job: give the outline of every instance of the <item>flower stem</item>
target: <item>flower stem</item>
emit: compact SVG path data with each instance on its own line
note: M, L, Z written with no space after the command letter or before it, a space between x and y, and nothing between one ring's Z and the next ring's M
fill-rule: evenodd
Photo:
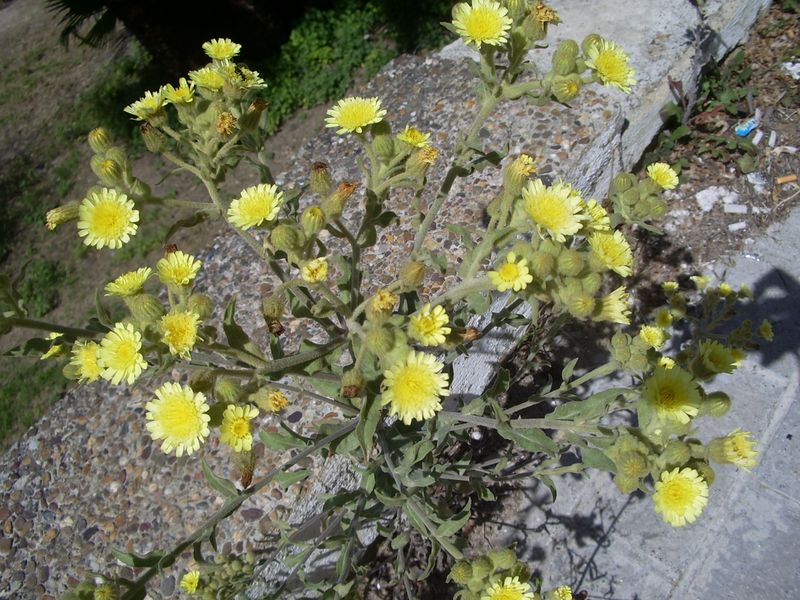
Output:
M9 320L13 326L64 334L76 337L88 337L93 338L104 333L81 328L68 327L56 324L38 320L20 317L10 317Z

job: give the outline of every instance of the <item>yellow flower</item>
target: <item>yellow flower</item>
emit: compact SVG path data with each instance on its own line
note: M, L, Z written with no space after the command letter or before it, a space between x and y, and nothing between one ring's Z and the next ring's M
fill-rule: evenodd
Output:
M568 586L559 586L551 591L548 597L549 600L573 600L572 589Z
M48 229L52 231L59 225L78 219L79 215L79 203L76 201L71 201L67 203L50 210L46 214L46 225Z
M326 127L338 127L337 133L362 133L362 129L367 126L381 121L387 111L381 108L381 101L377 98L349 97L338 101L336 105L327 111Z
M587 66L595 71L603 84L607 86L614 86L626 93L630 93L631 87L636 84L633 69L628 65L629 58L625 51L613 41L602 40L590 46L586 62Z
M160 327L163 333L162 337L162 341L169 346L170 353L186 359L190 358L190 353L196 342L199 321L199 317L196 313L189 311L172 311L161 318L160 323Z
M773 341L774 337L774 334L772 326L769 320L765 319L761 322L758 331L759 336L768 341Z
M373 309L377 311L391 313L399 300L398 296L387 289L380 289L371 300Z
M532 282L533 278L530 274L527 265L527 260L523 258L518 258L514 252L510 252L506 257L506 262L500 264L496 271L492 271L488 272L488 277L497 290L502 292L507 290L520 291L526 288L528 284Z
M419 148L424 148L430 145L429 138L430 140L430 133L424 133L414 127L407 125L403 131L397 134L397 138L398 140L407 144L412 147Z
M736 369L737 361L732 352L732 349L716 341L707 339L700 342L698 349L698 353L693 364L694 369L699 376L704 379L709 378L718 373L731 373Z
M673 322L673 317L669 310L665 308L660 308L657 312L655 316L655 322L658 327L665 329L671 326Z
M269 408L272 412L277 413L284 409L289 404L289 400L286 395L279 391L276 390L269 393L267 397L267 401Z
M136 233L139 213L134 204L126 195L109 188L101 188L98 192L94 192L82 200L79 209L79 220L77 225L79 236L85 238L83 243L101 249L106 246L112 249L119 248L130 240L130 236Z
M602 265L611 270L624 277L630 276L632 272L632 268L633 258L630 246L624 235L619 231L612 232L596 232L591 234L588 241L593 255Z
M241 49L241 45L233 42L227 38L219 38L217 39L213 39L207 42L203 43L202 48L209 57L215 60L228 60L238 55Z
M481 600L532 600L536 597L529 583L520 581L518 577L506 577L502 582L496 581L487 588L481 597Z
M460 3L453 8L453 25L456 31L464 40L466 44L473 44L478 48L483 44L495 46L503 44L508 38L510 28L513 20L508 16L508 10L497 2L492 0L473 0L471 5L464 3Z
M196 86L214 91L218 91L224 86L226 81L224 76L216 69L209 67L205 67L199 70L189 71L189 77Z
M95 382L101 375L102 369L98 362L100 346L93 341L79 340L72 347L70 364L76 368L79 382Z
M283 192L278 191L277 185L260 184L243 190L239 198L233 200L228 210L228 220L237 227L244 230L260 225L265 221L273 221L279 213L283 199Z
M655 491L653 498L656 512L661 514L664 521L675 527L682 527L695 521L702 512L707 504L708 498L708 485L695 469L688 468L676 468L671 471L662 472L660 480L655 483Z
M659 327L651 325L643 325L639 331L639 337L651 348L658 350L664 343L666 339L665 332Z
M140 353L142 336L131 324L117 323L112 330L105 335L101 341L98 357L98 364L102 369L101 376L116 385L124 380L131 385L147 367L147 362Z
M675 360L671 358L666 356L661 356L658 363L662 368L667 369L671 369L676 366Z
M417 314L413 315L410 319L409 328L408 332L411 338L415 339L427 346L437 346L445 343L446 336L451 332L451 328L446 326L449 321L449 317L443 307L438 305L431 309L431 304L425 304Z
M139 294L142 290L143 286L153 271L148 267L143 267L135 271L131 271L121 275L105 286L106 296L113 295L123 297L127 297Z
M178 87L175 87L170 84L166 84L162 89L162 92L167 102L177 105L191 103L193 100L195 87L193 83L189 83L185 78L180 77Z
M588 200L590 201L584 203L582 207L588 218L586 222L584 222L583 226L587 233L610 230L610 219L608 213L603 206L593 199Z
M199 392L195 393L190 387L175 383L167 382L155 391L156 398L146 404L147 413L146 417L148 421L146 427L155 441L162 440L161 450L166 454L175 450L176 456L181 457L184 453L188 455L199 449L202 442L208 437L210 416L207 414L209 409L205 395Z
M544 228L555 241L564 242L567 235L573 235L581 229L581 222L586 219L582 212L582 200L579 193L568 184L560 181L548 187L539 178L525 185L522 191L523 207L528 216L535 224Z
M48 350L41 355L40 360L45 360L62 354L64 350L64 346L61 344L51 344ZM63 333L52 332L47 336L46 340L55 340L63 336Z
M422 420L432 418L442 407L439 399L449 394L448 375L441 372L445 366L432 355L411 350L400 362L384 372L383 404L390 404L390 414L395 414L408 426L414 420Z
M708 451L709 457L718 463L723 464L733 464L743 469L750 470L758 464L755 458L759 453L753 447L754 443L751 437L751 433L742 431L739 428L724 437L713 439L708 445Z
M301 278L308 283L317 283L325 281L328 275L328 265L327 258L321 257L306 262L301 268Z
M220 441L229 446L236 452L246 452L251 450L253 439L250 427L250 421L258 416L259 412L257 408L251 405L241 406L229 405L225 410L223 414L223 420L220 426Z
M718 286L717 290L722 297L726 297L733 293L733 289L731 285L727 283L723 282Z
M188 593L192 594L197 591L200 580L200 572L197 570L193 570L188 572L183 575L180 581L180 588Z
M662 288L666 295L671 295L678 291L679 287L678 283L674 281L667 281L662 283Z
M143 97L126 107L124 111L134 116L138 120L147 120L157 115L162 109L164 101L161 91L156 92L146 91Z
M165 257L159 260L156 265L160 280L167 285L188 285L193 281L202 265L202 262L189 255L178 250L178 251L168 253Z
M619 287L609 294L600 300L598 308L592 318L596 321L607 321L626 325L630 323L630 310L627 305L628 303L628 295L624 287Z
M669 190L673 189L678 186L679 180L677 174L669 165L665 163L658 162L650 164L647 168L648 177L662 188Z
M654 372L644 383L642 391L642 401L648 408L653 410L656 416L662 421L683 424L689 423L692 417L697 416L701 398L696 385L690 373L679 367L668 369L659 366L655 368Z

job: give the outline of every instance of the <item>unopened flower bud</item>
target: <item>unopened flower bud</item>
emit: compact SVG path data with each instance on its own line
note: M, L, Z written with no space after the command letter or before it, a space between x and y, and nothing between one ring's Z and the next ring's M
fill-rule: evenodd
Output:
M247 109L239 121L239 126L242 131L247 132L254 130L258 125L261 115L267 107L267 102L261 98L256 98Z
M147 122L143 122L139 129L146 147L151 153L159 153L164 148L165 142L165 136L156 128Z
M132 296L126 296L124 300L133 318L142 326L153 323L165 315L165 310L160 300L151 294L143 293Z
M361 395L365 384L365 380L359 369L352 369L342 374L341 389L341 393L344 398L354 398Z
M595 33L591 33L584 38L581 44L581 49L584 56L588 56L591 48L597 46L599 46L603 38L599 34Z
M479 557L472 561L471 565L473 573L473 579L478 580L486 580L492 573L494 569L492 564L487 557Z
M382 121L373 124L370 129L373 141L372 142L373 147L379 159L384 163L388 163L396 155L395 145L390 125L386 121Z
M54 230L57 226L77 219L79 215L79 202L75 201L70 201L70 202L52 209L46 213L46 225L49 230Z
M556 257L549 253L539 250L532 253L530 265L533 272L538 279L545 279L554 274L556 266Z
M104 127L98 127L89 132L88 137L88 142L92 150L97 154L104 154L112 145L112 141L108 132Z
M555 76L565 76L574 73L576 68L576 60L575 55L568 51L563 51L559 48L552 56L552 71Z
M232 404L238 402L242 396L243 391L234 379L229 377L218 377L214 385L213 394L217 401L228 404Z
M725 392L717 391L709 394L704 398L700 405L700 413L703 415L707 415L717 417L721 417L728 413L731 407L731 399Z
M599 290L602 284L603 279L601 275L593 272L583 276L580 280L581 286L584 292L591 295L595 295Z
M328 164L324 162L314 162L311 167L311 180L310 185L312 192L323 196L330 193L333 187L333 183Z
M471 564L465 560L458 560L453 566L450 572L450 579L455 583L461 585L466 585L473 577L473 572Z
M120 164L112 159L103 157L99 155L95 155L90 160L90 165L93 171L100 181L109 186L116 187L123 185L123 170Z
M426 175L429 168L436 160L438 156L438 150L432 146L428 146L418 150L411 154L406 163L406 170L409 175L415 178L421 179Z
M262 300L262 314L267 321L281 319L284 314L285 308L283 300L277 296L268 296Z
M614 177L611 186L611 192L625 192L630 189L635 185L636 181L635 177L629 173L621 173Z
M578 250L566 249L560 253L557 260L557 269L560 274L569 277L577 276L583 268L585 263L583 256Z
M617 474L614 478L614 483L622 494L629 494L638 489L640 483L640 479L636 477L632 477L624 474Z
M492 550L488 553L488 557L496 570L506 570L512 568L517 562L516 554L512 548L504 548L502 549Z
M305 242L305 237L303 233L290 224L280 224L274 228L270 235L270 240L272 244L276 249L284 251L288 254L296 252L300 250Z
M313 238L321 231L325 224L325 215L322 209L318 206L308 206L303 212L301 218L301 223L304 232L307 238Z
M383 325L379 325L370 328L366 334L365 343L370 352L379 357L383 357L391 351L394 345L395 341L392 329Z
M344 209L346 203L357 187L356 182L341 182L335 192L324 201L321 207L326 217L332 220L340 217Z
M597 307L597 302L593 295L585 293L581 289L562 292L562 299L568 312L573 316L577 318L582 319L589 317L594 312Z
M214 303L208 295L197 293L190 295L187 301L187 308L188 310L197 314L201 321L205 321L211 317L213 313Z
M639 479L648 474L648 462L646 457L638 452L632 451L622 453L616 462L618 473L625 477Z
M400 271L399 278L404 289L410 291L418 289L424 281L425 273L425 265L419 261L412 261L405 264Z
M664 450L661 454L660 458L664 465L675 466L681 466L687 463L691 458L691 450L687 444L679 440L673 440L668 442Z

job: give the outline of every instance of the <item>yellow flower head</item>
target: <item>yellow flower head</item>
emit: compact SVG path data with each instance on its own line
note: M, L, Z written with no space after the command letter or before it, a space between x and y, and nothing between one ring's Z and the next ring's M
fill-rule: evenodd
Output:
M98 357L98 364L102 369L101 376L116 385L124 380L131 385L147 367L147 362L140 353L142 335L131 324L117 323L112 330L105 335L101 341Z
M630 310L628 306L628 295L624 287L619 287L599 301L599 309L592 318L596 321L607 321L626 325L630 323Z
M190 353L196 343L199 320L199 316L194 312L188 311L172 311L162 317L159 324L162 332L162 341L169 346L170 353L186 359L190 358Z
M487 588L481 597L481 600L532 600L536 597L529 583L520 581L518 577L507 577L500 581L496 581Z
M450 319L442 306L438 305L431 309L431 304L425 304L416 314L411 317L408 330L409 336L427 346L437 346L445 343L446 336L451 332L451 328L446 326Z
M278 191L277 185L259 184L243 190L239 198L233 200L228 210L228 220L243 231L259 225L266 221L272 221L277 217L283 202L283 192Z
M240 406L230 405L225 409L220 427L220 441L229 446L236 452L246 452L251 450L253 439L249 422L259 415L258 409L251 405Z
M666 337L664 330L659 327L651 325L643 325L639 331L639 337L651 348L658 350L664 344Z
M493 46L502 45L508 39L509 31L513 21L508 15L508 10L497 2L493 0L473 0L471 5L465 2L457 5L453 8L453 25L456 31L464 40L466 44L473 44L479 49L482 43Z
M134 116L138 120L147 120L155 116L161 112L164 104L164 99L161 91L156 92L146 91L143 97L126 107L124 111Z
M573 235L581 229L581 224L586 218L582 211L583 202L579 193L567 183L559 181L551 186L545 186L541 179L536 179L525 186L522 191L523 207L529 218L538 226L546 230L555 241L564 242L567 235Z
M701 399L698 389L690 373L679 367L668 369L658 366L653 373L644 383L642 394L642 401L655 412L656 416L662 421L683 424L689 423L692 417L697 415Z
M768 341L773 341L774 337L774 334L772 326L769 320L764 319L759 326L758 331L759 336Z
M412 350L399 362L384 372L383 404L390 404L390 414L395 414L408 426L414 420L423 420L432 418L442 407L439 399L449 394L448 375L441 372L445 366L432 355Z
M225 77L217 69L210 67L205 67L198 70L190 71L189 76L191 80L196 86L214 91L218 91L225 85L226 81Z
M655 491L653 498L656 512L661 514L664 521L675 527L682 527L695 521L702 512L707 504L708 498L708 484L699 474L696 470L689 468L676 468L671 471L662 472L660 480L655 483Z
M165 284L178 286L183 285L188 285L193 281L202 265L202 262L190 255L179 250L174 252L171 252L157 262L156 266L160 280Z
M572 589L568 586L559 586L551 591L548 597L551 600L573 600Z
M523 258L518 258L514 251L507 254L505 262L497 266L497 270L488 272L488 277L497 290L502 292L507 290L520 291L526 288L528 284L532 282L533 278L527 266L527 260Z
M281 391L275 390L269 393L267 397L267 404L271 412L276 413L282 411L285 407L289 405L289 399Z
M736 369L737 361L733 354L732 349L716 341L707 339L700 342L697 355L698 367L698 372L704 378L720 373L731 373Z
M669 165L665 163L658 162L650 164L647 168L648 177L662 188L669 190L673 189L678 186L679 180L677 174Z
M610 231L610 219L608 213L603 206L594 199L591 199L584 203L582 207L588 218L583 225L586 233L605 231Z
M625 51L613 41L602 40L590 46L586 63L587 66L595 71L603 84L607 86L614 86L626 93L630 93L631 87L636 84L633 70L628 64L629 58Z
M79 215L79 203L76 201L71 201L67 203L50 210L46 214L46 227L52 231L59 225L78 219Z
M301 278L308 283L317 283L325 281L328 275L328 263L326 257L319 257L305 263L301 268Z
M98 363L100 346L93 341L79 340L72 346L70 364L76 368L78 376L79 382L86 382L90 383L96 381L101 375L102 369Z
M336 105L327 111L326 127L338 127L337 133L362 133L363 128L374 123L380 122L385 115L387 111L381 108L381 101L377 98L349 97L338 101Z
M142 290L145 283L153 271L148 267L143 267L135 271L131 271L121 275L105 286L106 296L113 295L123 297L127 297L139 294Z
M658 327L665 329L671 326L673 322L673 317L669 310L665 308L660 308L656 313L655 318L655 322Z
M671 295L675 293L679 290L679 284L674 281L667 281L662 283L662 288L666 295Z
M176 87L170 84L166 84L162 89L163 96L167 102L177 105L187 104L193 101L195 88L194 83L189 83L185 78L181 77L179 80L179 85Z
M228 60L238 55L241 50L241 45L233 42L227 38L219 38L217 39L213 39L207 42L203 43L202 48L207 55L214 60L219 60L221 61Z
M738 428L724 437L713 439L708 445L708 451L710 458L721 464L732 464L744 469L750 470L758 464L756 458L759 452L754 449L754 443L750 432L745 432Z
M662 368L667 369L671 369L676 366L675 360L671 358L666 356L661 356L658 363Z
M412 147L419 148L424 148L430 145L430 140L431 134L422 132L413 126L407 125L403 131L397 134L397 138L398 140L407 144Z
M195 392L189 387L175 383L167 382L155 391L156 398L146 404L147 413L146 417L148 421L146 427L155 441L162 440L161 450L165 453L175 452L176 456L188 455L199 449L202 442L208 437L210 416L207 414L209 409L205 395L199 392Z
M194 594L197 590L200 582L200 572L197 570L192 570L183 575L180 581L180 588L190 594Z
M611 270L624 277L630 276L632 272L633 255L629 244L623 233L618 230L613 232L596 232L590 235L588 239L592 254L602 265Z
M380 289L371 300L373 310L391 313L399 300L399 296L398 296L387 289Z
M130 236L135 235L138 227L139 213L134 204L126 195L118 192L114 189L102 188L97 192L91 193L89 197L83 199L79 208L78 232L79 236L84 238L84 244L101 249L106 246L112 249L119 248L130 240Z

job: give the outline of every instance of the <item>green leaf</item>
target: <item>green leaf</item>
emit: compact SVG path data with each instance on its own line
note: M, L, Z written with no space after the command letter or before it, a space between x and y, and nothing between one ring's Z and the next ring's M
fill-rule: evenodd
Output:
M164 238L165 243L176 233L181 229L194 227L207 221L209 215L205 212L198 212L192 216L176 221L168 230ZM213 210L213 206L209 208Z
M100 323L105 326L109 328L113 328L114 324L108 311L103 305L101 301L101 294L99 289L97 289L95 295L95 309L97 314L97 318Z
M525 450L532 452L557 453L559 448L557 444L540 429L536 428L524 429L515 429L507 424L498 424L497 429L498 433L504 438L514 443Z
M390 545L393 550L397 551L406 546L410 540L410 534L406 531L402 531L396 536L391 540Z
M546 417L547 419L572 420L579 422L587 421L596 419L608 413L610 404L618 399L620 396L631 392L626 388L611 388L598 393L584 400L567 402L559 406L551 413Z
M574 358L567 363L564 367L561 375L563 383L568 383L571 379L576 365L578 361L578 358Z
M261 430L259 433L259 439L270 449L278 451L285 451L298 448L303 448L306 444L299 440L295 437L286 433Z
M440 524L437 528L437 534L443 536L451 536L462 530L471 516L471 500L468 499L465 507L456 515Z
M112 547L111 550L117 560L130 567L141 568L148 568L159 564L165 555L164 551L155 551L142 555L134 553L128 553ZM170 566L174 561L174 559L160 565L166 567Z
M406 498L402 496L390 496L385 494L380 490L377 487L374 491L375 496L384 507L391 508L398 508L405 505L406 501Z
M371 395L372 397L366 398L361 409L360 414L361 418L356 428L355 433L364 455L366 461L369 462L374 444L373 438L382 414L382 403L378 396Z
M212 470L206 461L202 458L201 465L201 470L209 486L226 497L231 498L238 496L239 494L238 490L232 482L224 478L217 476Z
M615 463L602 451L594 448L583 448L581 451L581 460L585 466L614 473L617 471Z
M51 341L40 338L30 338L22 344L10 349L2 354L5 356L24 356L32 354L44 354L50 347Z
M309 471L306 469L302 469L295 471L283 472L278 474L274 477L274 481L285 488L287 488L293 484L306 479L309 475Z

